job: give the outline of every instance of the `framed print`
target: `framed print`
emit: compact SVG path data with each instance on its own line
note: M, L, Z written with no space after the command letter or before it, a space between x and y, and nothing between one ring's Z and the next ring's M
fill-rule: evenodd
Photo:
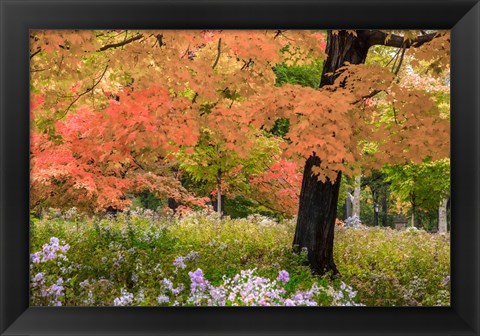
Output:
M411 334L475 335L479 334L478 163L480 5L475 1L384 2L273 1L141 1L39 1L1 1L1 199L0 328L2 335L71 334Z

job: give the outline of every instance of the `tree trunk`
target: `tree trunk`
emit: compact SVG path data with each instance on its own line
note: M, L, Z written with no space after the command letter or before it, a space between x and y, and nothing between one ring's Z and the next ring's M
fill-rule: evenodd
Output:
M222 201L221 182L221 173L219 170L217 178L217 212L221 214L222 212Z
M444 198L446 199L443 199L439 208L439 213L438 232L441 233L446 233L447 231L447 208L448 198Z
M317 176L312 173L312 166L320 164L320 158L314 154L307 160L304 171L304 176L300 196L300 204L297 223L293 245L296 249L307 248L308 254L308 261L315 274L323 274L330 271L336 274L338 271L333 259L333 249L334 225L336 217L338 197L341 178L341 173L339 173L335 182L327 181L325 183L318 181Z
M381 224L384 228L385 227L389 224L387 223L388 215L388 191L384 190L382 194L382 211Z
M361 175L359 175L355 177L355 185L353 197L353 216L357 215L356 216L360 219L360 202L361 182Z
M350 195L352 191L353 190L349 189L347 191L347 196L345 199L345 218L343 219L346 219L352 216L352 202L350 196Z
M410 195L411 211L411 227L415 227L415 221L416 203L416 197L415 193L411 193Z
M311 173L312 165L320 165L320 158L313 153L306 161L300 195L298 216L293 246L299 250L306 248L308 252L308 261L313 272L317 274L323 274L327 272L338 273L333 257L333 251L334 231L341 175L340 171L335 181L327 180L321 183L316 175ZM339 31L335 34L328 30L326 53L327 58L324 64L320 83L320 87L333 84L336 76L332 74L346 62L353 64L361 64L365 62L369 46L364 39L344 31Z

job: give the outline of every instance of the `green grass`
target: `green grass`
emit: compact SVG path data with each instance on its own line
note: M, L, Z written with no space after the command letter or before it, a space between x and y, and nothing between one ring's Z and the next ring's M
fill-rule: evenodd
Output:
M56 259L32 264L31 277L41 272L45 280L32 282L31 297L32 305L52 305L56 302L70 306L86 305L109 306L125 291L134 295L131 305L154 306L159 304L157 298L167 291L165 283L171 281L174 287L183 286L184 290L176 295L170 294L170 303L189 304L190 282L189 272L201 269L212 286L221 286L227 278L232 278L243 270L255 269L258 276L272 280L276 279L280 270L288 270L289 280L284 286L286 298L300 291L308 291L315 283L322 289L314 301L319 305L346 304L347 302L378 306L429 305L449 305L450 299L449 275L450 261L450 237L418 231L398 231L382 228L368 228L354 229L337 227L335 239L335 260L341 275L335 279L313 276L305 261L305 256L293 253L291 247L295 224L294 219L278 223L260 218L238 219L224 219L195 212L185 218L159 217L151 211L131 216L119 215L115 218L50 218L31 221L31 253L37 252L55 236L70 247L66 253L67 260ZM340 291L342 281L359 293L349 301L337 301L334 293ZM185 268L174 266L176 257L185 257L193 252L199 255L185 261ZM52 286L57 283L64 288L55 301Z

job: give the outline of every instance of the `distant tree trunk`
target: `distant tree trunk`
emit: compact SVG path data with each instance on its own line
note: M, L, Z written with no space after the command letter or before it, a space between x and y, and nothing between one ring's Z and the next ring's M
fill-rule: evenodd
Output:
M293 243L294 247L300 250L305 247L308 252L308 261L313 272L317 274L323 274L327 272L338 273L333 257L334 228L337 210L338 198L341 176L339 172L335 181L327 179L323 182L318 180L318 176L312 173L312 167L321 163L320 158L313 153L306 161L299 201L299 209L295 235ZM333 84L335 77L334 73L346 62L353 64L361 64L365 62L369 46L365 40L345 31L339 31L335 34L328 30L326 51L327 55L320 82L320 87Z
M385 227L389 224L387 223L388 215L388 192L386 191L385 190L382 194L382 209L381 224L384 228Z
M355 185L353 197L353 214L354 216L356 215L360 220L360 202L361 182L361 175L359 175L355 177Z
M351 194L352 190L350 189L348 189L347 192L347 196L345 199L345 218L343 219L346 219L352 216L352 205Z
M415 200L416 198L415 194L411 194L411 213L411 227L415 227L415 220L416 204Z
M173 198L169 197L167 200L167 202L168 208L174 211L177 209L180 204Z
M221 214L222 212L222 200L221 181L221 171L219 170L217 178L217 212Z
M441 233L446 233L447 231L447 208L448 198L444 198L441 202L441 204L439 207L439 213L438 218L439 216L438 228L438 232Z

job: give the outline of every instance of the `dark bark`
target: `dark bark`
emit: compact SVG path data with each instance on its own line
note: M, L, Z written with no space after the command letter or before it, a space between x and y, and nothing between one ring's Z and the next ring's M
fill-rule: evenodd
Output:
M179 207L180 203L179 203L173 198L169 197L167 200L167 202L168 208L174 211Z
M335 74L338 69L343 66L345 62L349 62L351 64L361 64L365 63L369 47L370 47L365 39L362 38L363 34L354 35L345 31L340 31L335 34L328 30L326 51L327 53L327 58L324 63L323 70L320 82L320 87L333 84L334 81L337 76Z
M366 42L368 46L379 45L401 48L408 48L412 47L416 48L432 40L439 35L436 32L420 35L416 38L412 40L406 40L401 36L393 34L389 36L386 32L378 30L366 30L358 32Z
M138 34L126 40L125 40L118 43L114 43L105 45L98 49L97 51L99 52L107 50L113 48L117 48L123 46L140 39L143 37L143 34Z
M341 173L338 173L337 179L333 182L327 179L325 182L319 182L317 176L312 173L312 167L320 165L320 158L315 155L311 155L307 161L305 166L300 197L300 204L297 223L294 240L294 247L298 252L302 248L307 248L308 254L308 261L313 272L317 274L324 274L331 271L334 274L339 273L333 259L333 246L334 232L339 190L341 178Z
M312 173L312 166L321 164L321 158L314 153L306 160L299 202L299 209L295 235L293 244L295 249L299 251L305 247L308 252L308 262L313 272L320 275L330 272L334 275L338 273L333 257L334 228L337 211L338 197L341 178L341 173L339 172L335 181L327 179L323 182L318 180L318 176ZM369 47L365 40L361 38L362 35L355 35L341 30L335 35L329 30L328 34L326 51L328 55L324 65L320 83L320 87L333 84L337 70L347 62L351 64L361 64L365 62Z

